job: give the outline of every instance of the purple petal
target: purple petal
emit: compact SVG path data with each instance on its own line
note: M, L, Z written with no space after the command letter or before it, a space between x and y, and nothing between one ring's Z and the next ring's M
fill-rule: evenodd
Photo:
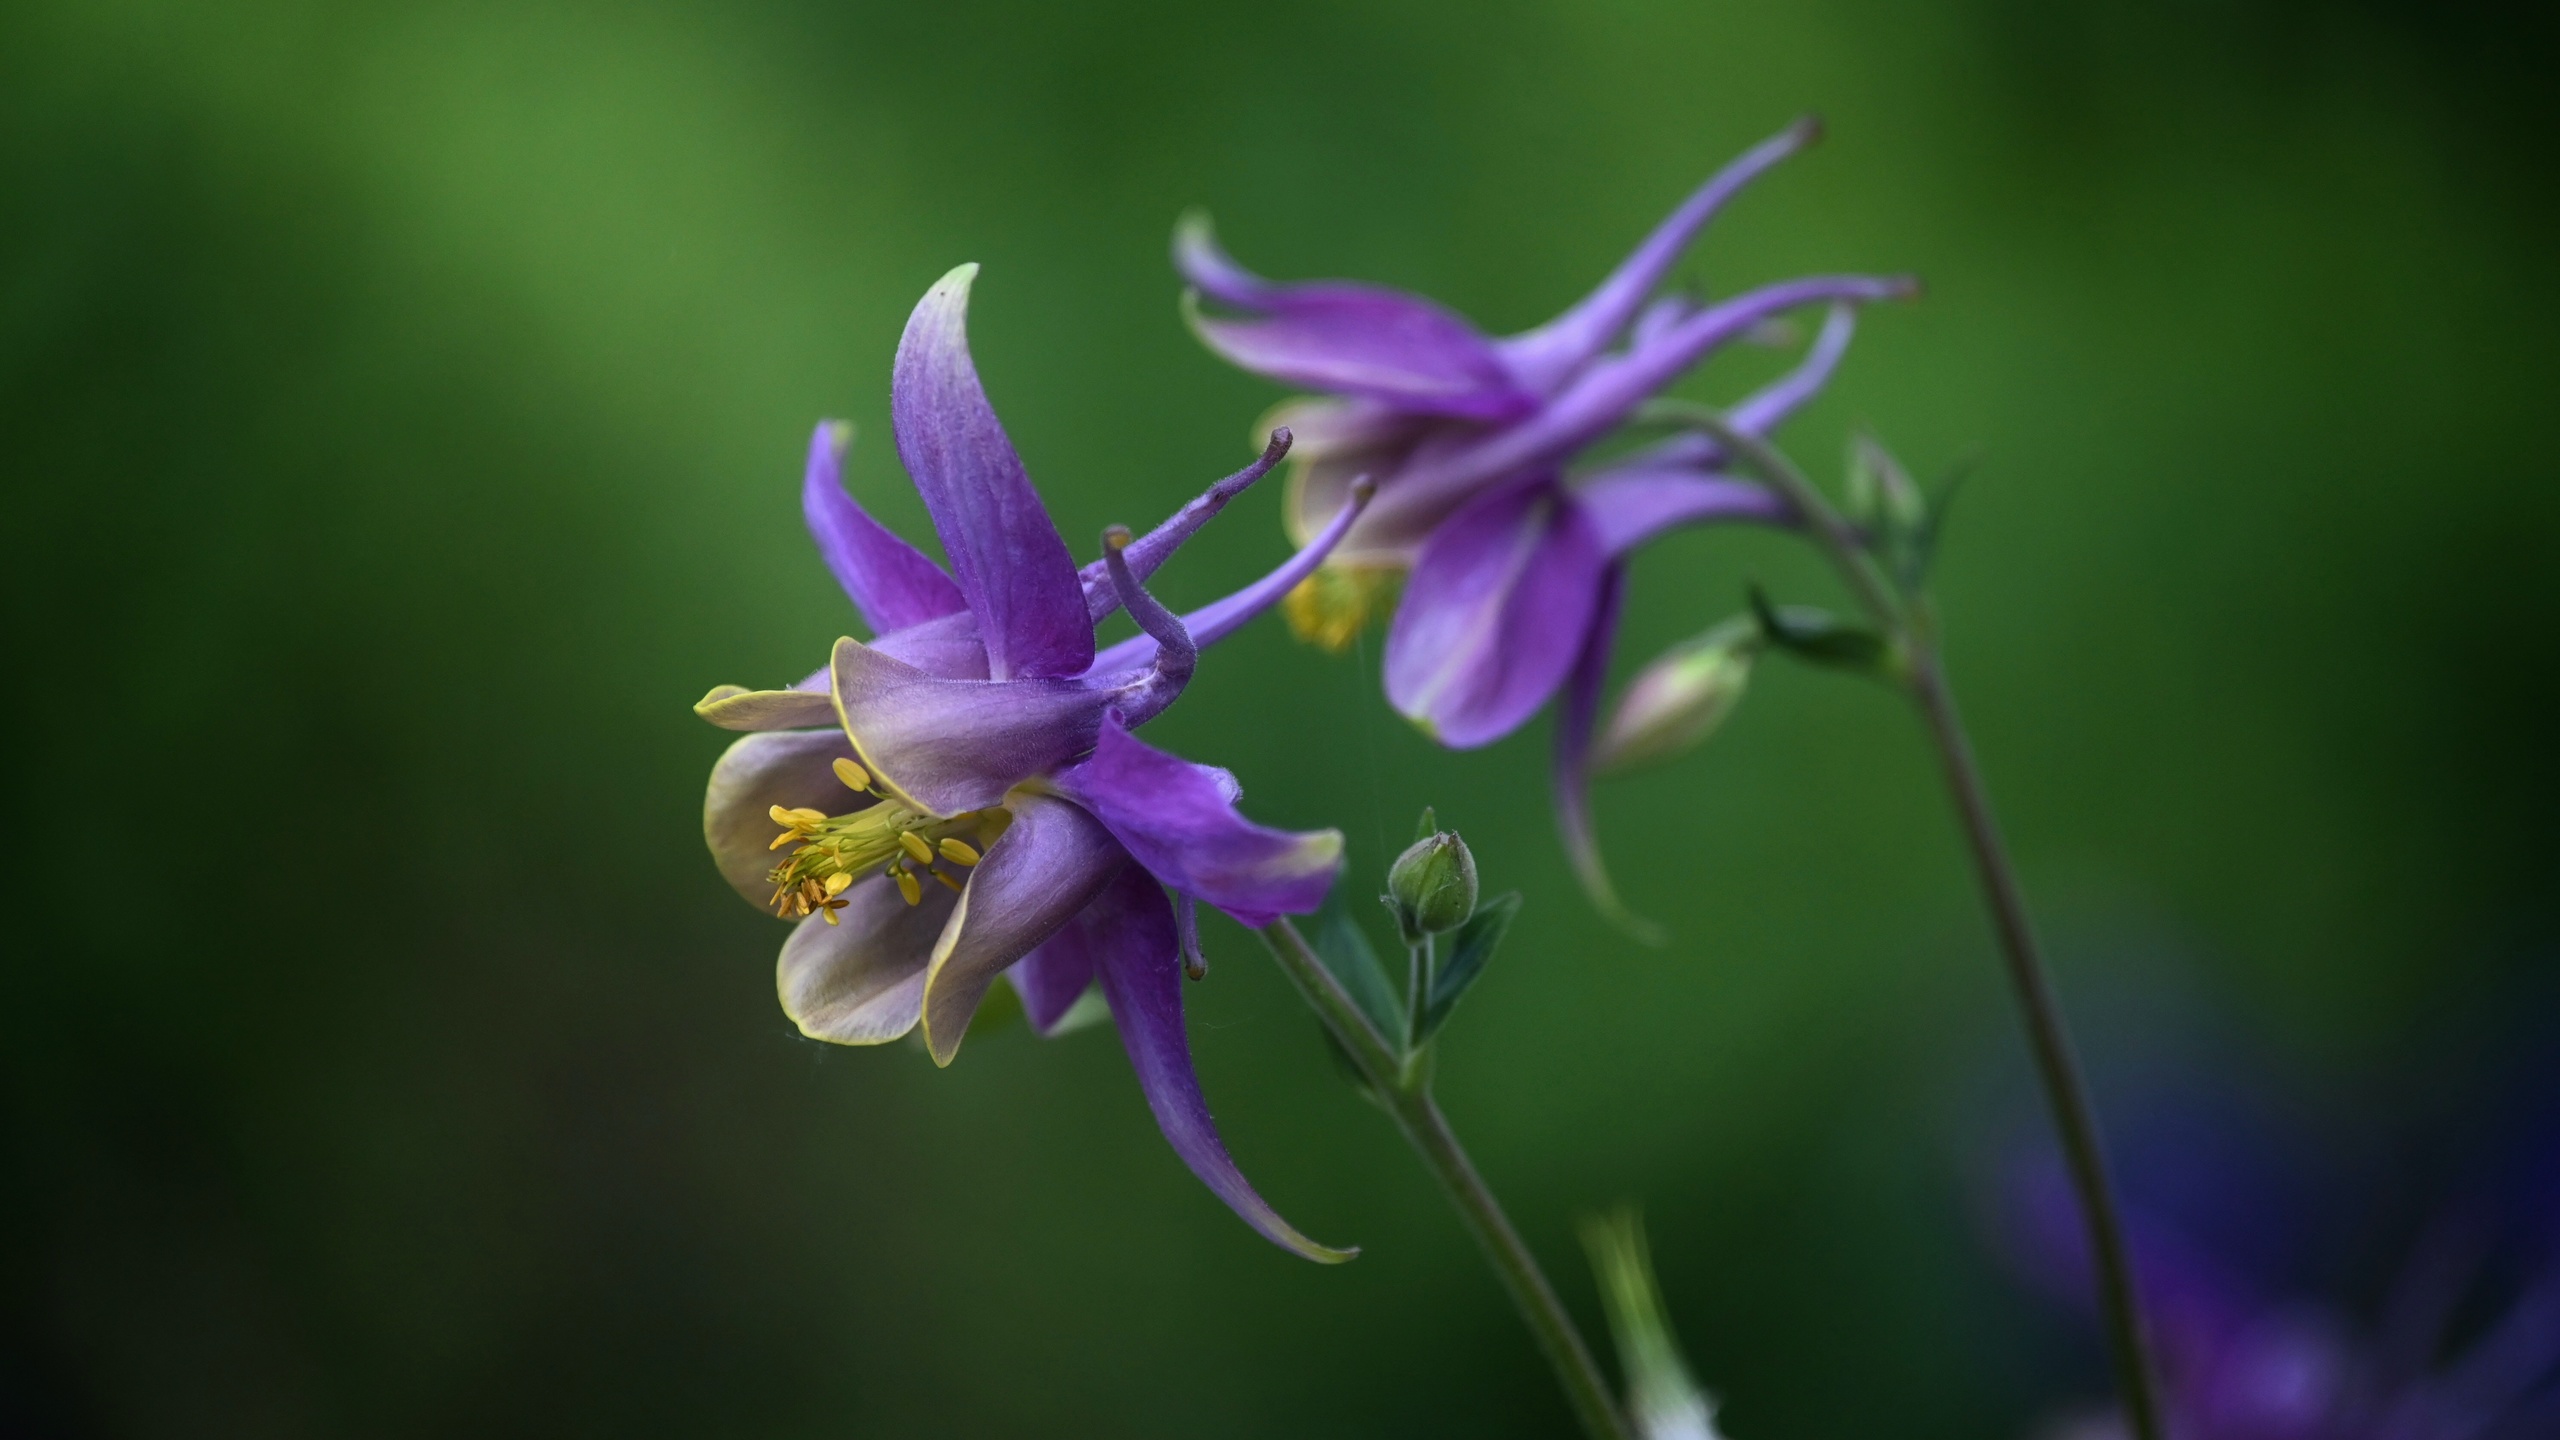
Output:
M979 638L975 617L965 610L877 637L871 648L940 678L959 680L989 680L987 653ZM821 690L828 688L827 672L823 670L803 683L804 688L812 683Z
M1049 1035L1094 982L1096 970L1083 928L1071 922L1042 942L1004 973L1022 1000L1029 1023L1038 1034Z
M990 678L1073 675L1089 667L1093 640L1073 562L984 393L971 360L965 333L966 307L975 264L957 267L933 286L915 308L900 344L893 371L892 415L898 451L925 502L986 648Z
M1447 747L1467 749L1493 742L1525 723L1559 686L1581 650L1600 591L1605 558L1595 527L1581 505L1553 482L1543 479L1487 494L1453 514L1422 546L1389 635L1384 662L1390 703Z
M1195 645L1205 647L1232 633L1284 597L1320 567L1367 507L1374 488L1359 489L1318 535L1280 567L1250 586L1181 617ZM1153 664L1158 647L1155 638L1141 633L1097 653L1092 675L1107 676Z
M1596 361L1542 409L1522 422L1427 456L1418 454L1395 476L1381 476L1381 500L1371 516L1372 525L1385 523L1386 514L1429 513L1435 506L1452 506L1507 478L1550 468L1622 423L1639 405L1715 349L1780 313L1806 304L1881 300L1908 295L1915 289L1908 279L1831 275L1777 283L1714 305L1674 325L1642 349Z
M1567 857L1590 902L1606 917L1647 943L1660 944L1665 937L1660 927L1630 912L1618 898L1601 856L1589 804L1590 758L1594 724L1625 592L1626 573L1622 564L1608 566L1584 642L1563 692L1556 723L1553 768L1554 810Z
M1206 213L1195 211L1185 214L1177 224L1173 244L1173 264L1192 286L1222 303L1242 309L1259 309L1285 288L1248 271L1230 257L1216 241L1213 227Z
M1807 117L1753 148L1706 182L1656 228L1598 288L1572 308L1540 328L1497 343L1505 359L1530 388L1547 392L1602 351L1634 318L1698 232L1748 183L1819 138L1819 125Z
M1173 918L1163 892L1143 870L1129 866L1075 922L1096 960L1104 993L1147 1102L1168 1142L1197 1177L1259 1234L1300 1255L1326 1264L1349 1260L1357 1251L1323 1246L1292 1227L1248 1183L1225 1150L1202 1096L1184 1029L1182 984Z
M1637 469L1615 467L1595 473L1575 485L1574 492L1592 522L1600 549L1612 561L1673 527L1725 522L1784 524L1792 518L1792 507L1774 491L1755 482L1679 469Z
M1253 824L1235 811L1233 778L1222 771L1180 759L1135 740L1114 716L1105 718L1091 758L1055 776L1058 789L1087 807L1146 869L1167 885L1215 906L1249 928L1260 928L1283 914L1308 914L1319 908L1340 864L1342 841L1338 831L1291 833Z
M1494 420L1516 417L1536 405L1535 398L1515 384L1493 347L1463 319L1427 300L1383 289L1343 284L1294 287L1260 320L1221 320L1190 309L1189 323L1205 345L1238 367L1293 386L1371 398L1414 413Z
M841 482L841 461L851 442L852 426L839 422L821 422L810 442L803 493L805 520L822 557L875 635L895 631L967 608L955 583L930 559L876 521L850 495Z
M866 801L845 787L830 768L837 758L852 758L853 749L839 730L760 733L746 736L730 746L712 770L704 805L704 837L723 875L742 897L767 913L773 886L766 878L777 862L769 846L781 831L768 812L772 807L817 809L830 815L850 812Z
M1732 407L1725 419L1745 435L1764 436L1816 395L1831 377L1854 336L1856 315L1853 306L1835 303L1807 354L1793 369ZM1627 468L1682 466L1704 469L1722 464L1727 458L1719 441L1690 430L1626 456L1619 464Z
M847 1045L879 1044L906 1035L919 1021L928 962L958 898L939 886L929 886L921 903L910 907L885 877L871 876L845 890L836 925L816 914L801 921L785 945L777 966L777 989L785 1013L809 1038Z
M1097 819L1072 802L1024 791L1009 799L1012 822L969 873L965 890L935 946L924 985L923 1030L936 1064L950 1064L978 1007L996 978L1074 917L1130 858Z
M848 638L838 641L832 664L832 689L840 718L861 762L881 787L925 812L947 816L998 805L1018 782L1050 771L1090 747L1103 712L1115 702L1115 692L1069 680L964 681L937 678Z
M1268 473L1289 452L1294 437L1289 429L1282 427L1274 429L1263 452L1254 462L1218 482L1151 531L1129 545L1123 555L1134 576L1143 581L1152 575L1175 551L1233 499ZM1097 624L1119 607L1119 597L1104 562L1097 560L1079 571L1090 620Z

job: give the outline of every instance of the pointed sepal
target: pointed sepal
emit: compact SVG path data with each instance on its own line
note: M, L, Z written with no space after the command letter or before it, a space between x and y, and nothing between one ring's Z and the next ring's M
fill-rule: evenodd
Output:
M1522 905L1522 896L1512 891L1485 903L1452 937L1448 958L1439 968L1426 1001L1419 1038L1426 1043L1445 1024L1457 1004L1481 978Z

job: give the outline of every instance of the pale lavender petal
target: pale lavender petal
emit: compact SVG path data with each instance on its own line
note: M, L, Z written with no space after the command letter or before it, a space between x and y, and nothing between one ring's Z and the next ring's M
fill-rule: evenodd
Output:
M833 925L817 914L801 921L786 943L777 966L777 990L785 1013L809 1038L847 1045L879 1044L902 1037L918 1024L928 962L958 898L939 886L930 886L919 904L910 906L884 876L871 876L847 889Z
M1453 505L1506 478L1551 468L1625 421L1635 408L1713 350L1776 315L1805 304L1883 300L1908 295L1916 288L1908 279L1859 276L1811 277L1774 284L1714 305L1675 325L1642 349L1597 360L1542 409L1522 422L1428 456L1416 455L1398 474L1381 480L1382 497L1370 519L1381 524L1385 513L1429 513L1432 507Z
M1584 642L1562 694L1556 719L1553 770L1554 810L1567 857L1590 902L1606 917L1648 943L1662 943L1661 927L1631 913L1618 898L1603 862L1590 809L1590 758L1595 719L1627 585L1624 565L1613 563L1607 568Z
M1073 802L1025 790L1007 799L1012 823L970 871L966 887L934 948L924 987L923 1026L929 1050L938 1065L950 1064L982 999L997 977L1073 918L1130 859L1098 820Z
M1065 679L974 681L940 679L847 638L837 642L832 665L833 691L839 718L862 763L882 789L929 813L946 816L998 805L1015 784L1049 771L1090 747L1101 716L1117 699L1113 691Z
M839 729L751 734L733 743L714 766L707 789L704 810L704 837L724 877L742 897L768 913L773 886L766 878L778 861L770 845L782 830L769 816L772 807L816 809L829 814L848 813L870 802L846 788L831 769L836 759L853 757L853 750Z
M1032 1029L1045 1036L1051 1033L1091 986L1097 973L1083 927L1070 921L1004 973L1020 997Z
M974 614L992 679L1079 674L1091 664L1092 636L1073 562L993 410L974 370L965 333L966 307L976 265L960 266L941 279L916 306L901 341L893 370L892 411L897 448L931 515L961 591Z
M1369 400L1334 402L1304 402L1292 416L1324 406L1338 412L1328 417L1332 434L1320 442L1303 423L1295 430L1298 438L1285 489L1282 513L1285 531L1293 541L1304 544L1322 531L1350 500L1353 483L1364 476L1373 478L1387 497L1395 493L1388 479L1449 447L1477 443L1488 429L1477 422L1393 413ZM1429 519L1418 527L1397 521L1386 504L1373 505L1341 545L1340 558L1347 563L1407 563L1411 546L1427 531Z
M1542 479L1486 494L1453 515L1422 545L1388 638L1385 660L1386 691L1392 704L1444 746L1470 748L1494 742L1527 721L1559 686L1581 650L1597 602L1606 558L1585 509L1555 483Z
M967 608L958 587L936 563L872 518L843 487L840 465L853 437L850 424L822 421L811 439L804 482L803 504L806 522L822 558L875 634L891 632Z
M1241 368L1293 386L1368 397L1417 413L1495 420L1518 416L1536 405L1535 398L1515 384L1494 348L1463 319L1428 300L1383 289L1344 284L1293 288L1260 319L1220 319L1189 310L1191 327L1207 347Z
M1273 429L1262 455L1246 467L1226 477L1126 548L1125 559L1133 574L1142 581L1150 577L1175 551L1232 500L1263 477L1288 454L1294 437L1286 426ZM1091 622L1098 623L1119 608L1119 598L1104 561L1095 561L1079 571Z
M1286 595L1320 567L1367 508L1375 487L1355 487L1349 500L1326 527L1289 560L1256 583L1180 618L1196 646L1207 646L1233 633ZM1141 633L1097 653L1092 675L1107 676L1153 664L1157 651L1157 640Z
M1808 116L1752 149L1715 175L1672 212L1596 290L1559 317L1536 329L1497 343L1505 360L1528 387L1545 393L1599 353L1627 327L1699 231L1748 183L1819 138L1819 125Z
M1600 549L1611 561L1619 558L1673 527L1712 523L1788 524L1794 512L1777 492L1759 484L1726 476L1676 469L1610 467L1576 482L1573 491L1591 520Z
M1254 824L1236 812L1232 777L1212 767L1194 764L1138 742L1116 718L1105 718L1091 758L1056 775L1058 789L1087 807L1146 869L1169 886L1211 904L1250 928L1260 928L1283 914L1308 914L1319 907L1339 867L1342 845L1338 831L1289 833Z
M1163 892L1144 871L1132 865L1075 922L1095 956L1104 993L1147 1102L1168 1142L1194 1174L1256 1232L1300 1255L1326 1264L1349 1260L1357 1251L1320 1245L1289 1224L1247 1182L1224 1147L1207 1108L1191 1058L1183 1020L1183 995L1173 918Z

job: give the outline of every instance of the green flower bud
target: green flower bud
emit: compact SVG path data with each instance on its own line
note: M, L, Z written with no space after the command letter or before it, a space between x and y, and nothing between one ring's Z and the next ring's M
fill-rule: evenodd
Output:
M1478 876L1470 850L1455 832L1434 832L1409 847L1392 865L1388 878L1389 900L1409 943L1459 928L1474 914L1478 897Z
M1593 771L1601 775L1621 773L1670 760L1708 739L1744 697L1754 659L1762 643L1759 625L1748 616L1736 618L1674 647L1652 661L1630 681L1594 747Z

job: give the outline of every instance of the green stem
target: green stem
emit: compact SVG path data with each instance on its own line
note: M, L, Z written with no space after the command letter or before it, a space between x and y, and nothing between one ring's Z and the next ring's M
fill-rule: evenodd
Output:
M2078 1198L2095 1270L2117 1383L2135 1440L2161 1440L2163 1419L2150 1343L2094 1106L2031 921L2025 898L1937 649L1934 616L1924 600L1906 605L1889 584L1858 531L1788 457L1760 438L1737 431L1716 411L1683 403L1676 410L1763 476L1787 498L1875 622L1898 640L1903 682L1927 724L1994 922L2035 1065Z
M1635 1440L1592 1354L1533 1255L1462 1148L1422 1078L1407 1084L1402 1055L1369 1021L1289 921L1283 918L1260 932L1281 967L1354 1062L1428 1168L1439 1181L1487 1257L1554 1370L1585 1432L1594 1440Z

